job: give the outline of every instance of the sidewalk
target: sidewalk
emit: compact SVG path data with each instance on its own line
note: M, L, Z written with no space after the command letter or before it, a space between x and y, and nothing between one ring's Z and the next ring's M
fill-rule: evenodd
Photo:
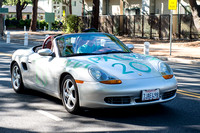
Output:
M28 32L22 31L6 31L5 34L7 35L8 32L10 32L10 35L11 41L17 42L16 41L20 42L22 41L23 43L24 39L24 34L27 33L28 33L28 39L30 43L39 42L43 42L45 38L46 35L50 35L61 34L63 33L60 31L40 31L36 32L26 31ZM6 38L3 39L6 40Z
M134 48L133 52L139 53L143 54L144 44L145 40L146 41L150 42L150 50L149 54L153 56L156 56L161 59L167 61L167 60L180 63L200 64L200 40L196 41L173 41L172 46L172 53L170 57L170 47L169 40L155 40L147 39L133 38L117 36L118 38L126 44L134 44ZM59 31L47 31L31 32L27 31L29 40L28 44L33 46L42 44L44 40L46 35L50 35L61 34L63 33ZM11 36L11 44L12 42L24 44L24 31L9 31ZM3 39L6 41L6 38Z
M118 37L120 40L127 44L134 44L135 47L133 51L134 52L143 54L144 44L145 40L146 41L150 42L150 48L149 55L156 56L161 59L167 61L171 61L181 63L200 64L200 40L196 41L190 41L186 40L178 41L173 41L172 44L172 48L171 57L170 54L170 45L169 40L156 40L148 39L132 38L122 37Z

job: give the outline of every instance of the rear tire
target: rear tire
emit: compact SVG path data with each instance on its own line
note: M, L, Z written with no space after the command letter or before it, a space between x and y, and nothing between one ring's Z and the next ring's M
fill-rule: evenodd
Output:
M11 76L12 86L15 92L18 93L23 93L24 91L24 87L22 78L21 71L18 64L15 62L12 66L11 72Z
M61 88L61 96L63 104L65 108L69 113L73 113L74 114L79 112L80 110L79 103L79 99L77 86L75 81L72 76L68 75L66 75L62 81Z

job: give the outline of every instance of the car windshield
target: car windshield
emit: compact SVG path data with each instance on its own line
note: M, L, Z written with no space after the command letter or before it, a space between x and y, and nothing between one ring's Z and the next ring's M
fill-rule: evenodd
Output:
M61 37L56 38L56 45L57 45L60 56L63 57L75 55L83 55L100 54L119 53L129 53L131 52L120 40L113 36L109 34L97 33L86 33L84 34L76 34L60 36Z

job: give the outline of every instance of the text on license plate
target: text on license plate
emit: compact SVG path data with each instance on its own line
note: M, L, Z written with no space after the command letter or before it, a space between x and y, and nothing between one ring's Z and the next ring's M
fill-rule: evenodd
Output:
M142 93L142 101L149 101L159 99L159 89L154 89L152 90L143 90Z

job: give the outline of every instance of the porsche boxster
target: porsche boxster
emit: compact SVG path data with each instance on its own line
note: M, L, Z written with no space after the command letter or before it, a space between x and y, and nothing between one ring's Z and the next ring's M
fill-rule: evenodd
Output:
M14 52L12 56L12 60L10 66L11 76L11 80L13 88L17 93L22 93L27 88L38 90L61 99L66 110L71 113L74 113L78 111L83 107L92 108L101 108L124 107L157 103L169 101L176 97L177 83L173 71L168 64L152 56L139 54L132 52L134 46L131 44L124 45L119 39L112 35L105 33L78 33L74 34L70 34L57 36L50 36L46 38L43 45L36 46L29 49L20 49Z

